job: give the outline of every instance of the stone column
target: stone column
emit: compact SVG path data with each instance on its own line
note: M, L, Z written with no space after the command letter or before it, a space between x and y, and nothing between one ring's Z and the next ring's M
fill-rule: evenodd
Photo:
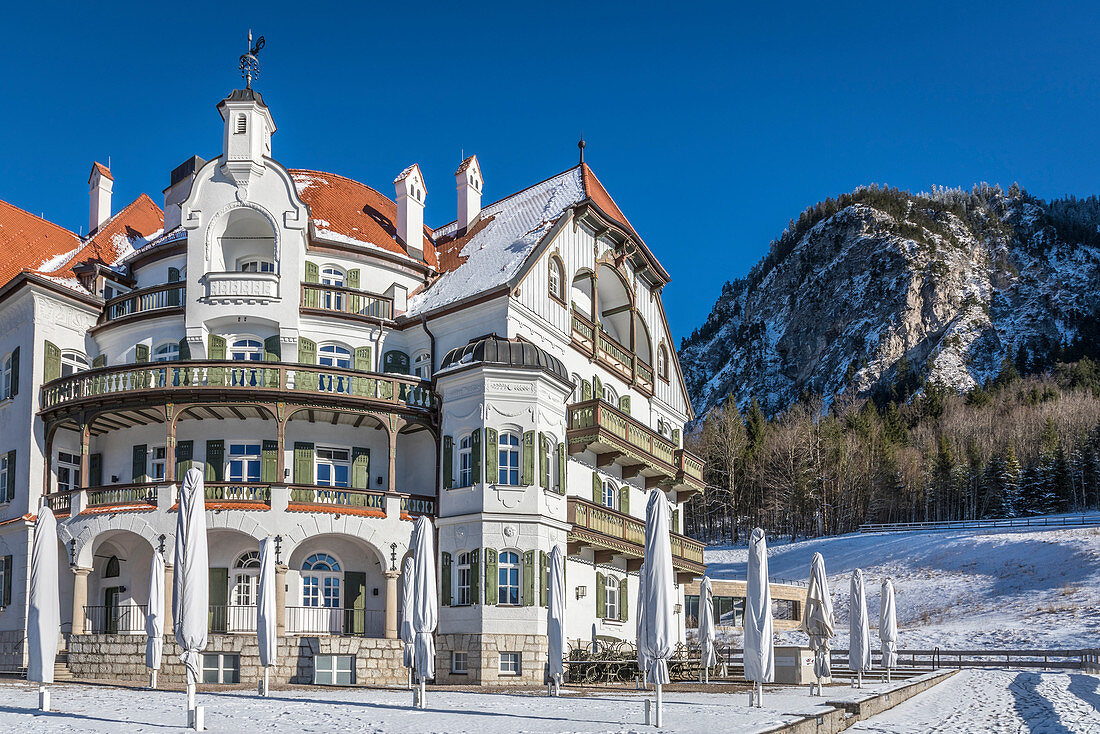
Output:
M398 580L401 572L395 570L385 571L386 583L385 620L385 628L384 637L387 639L398 639Z
M88 597L87 581L92 569L80 567L73 567L74 580L73 591L72 622L72 635L87 634L85 609Z
M396 463L397 455L397 448L398 428L392 428L389 433L388 438L389 443L388 450L388 490L391 494L397 491Z
M285 636L286 618L286 575L288 567L282 564L275 564L275 594L276 616L276 634L277 638Z
M170 636L174 636L174 620L173 607L174 585L174 567L166 562L165 567L164 592L163 629L166 635Z

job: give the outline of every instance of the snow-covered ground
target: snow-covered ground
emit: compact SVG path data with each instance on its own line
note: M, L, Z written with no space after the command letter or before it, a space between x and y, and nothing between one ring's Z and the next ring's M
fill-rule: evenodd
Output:
M978 732L997 734L1016 734L1021 731L1036 734L1086 734L1100 732L1100 676L1071 673L1043 673L1031 671L963 670L950 679L892 709L853 726L849 731L897 734L971 734Z
M389 689L297 688L275 692L265 700L246 690L200 691L196 702L206 707L207 730L214 732L343 732L514 734L520 732L653 732L644 725L644 694L629 689L601 694L567 695L558 700L530 693L428 690L426 710L412 710L410 691ZM184 693L59 683L50 690L55 713L37 714L37 687L24 681L0 681L0 732L162 732L182 729L185 718ZM664 732L734 731L746 734L766 731L786 722L829 708L824 700L850 700L903 684L890 684L869 685L860 691L843 686L829 686L826 698L809 698L807 688L767 690L762 709L750 709L740 686L731 687L731 693L665 693Z
M807 580L813 552L823 553L838 621L837 648L846 648L850 574L856 567L864 569L871 625L877 630L880 582L888 575L896 585L900 648L938 647L951 649L1048 647L1067 648L1100 648L1100 527L1012 530L964 530L843 535L791 543L769 544L769 575L774 579ZM748 554L746 548L709 548L704 554L711 578L744 579ZM785 632L779 640L805 644L805 635Z

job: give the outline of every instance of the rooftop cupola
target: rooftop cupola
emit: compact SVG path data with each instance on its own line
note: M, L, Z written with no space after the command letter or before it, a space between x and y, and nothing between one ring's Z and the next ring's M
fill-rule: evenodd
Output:
M457 223L459 231L467 230L478 218L481 208L481 198L483 187L483 181L478 161L475 154L464 160L455 173L458 205L457 214Z
M94 232L111 217L111 203L113 183L113 177L109 168L95 161L88 180L90 188L89 235Z
M395 180L395 200L397 207L396 233L400 242L406 245L409 255L420 260L424 259L423 245L424 237L423 227L426 190L422 174L417 164L413 164L402 172Z
M222 156L222 168L238 185L247 184L249 177L263 175L264 159L271 157L271 136L277 129L270 112L261 95L251 88L233 90L217 107L224 123L224 130Z

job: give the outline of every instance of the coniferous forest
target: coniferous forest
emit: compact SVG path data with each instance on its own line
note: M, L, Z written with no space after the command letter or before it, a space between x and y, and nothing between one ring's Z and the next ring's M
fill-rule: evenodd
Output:
M685 512L685 532L708 542L743 542L753 527L793 538L853 531L862 523L992 519L1100 508L1100 363L1084 358L1072 363L1057 363L1038 374L1021 377L1012 361L1006 360L999 377L963 395L929 383L914 391L900 380L888 393L861 400L842 398L827 406L820 398L807 397L779 414L766 417L755 402L743 412L730 401L713 409L689 436L689 447L706 460L707 493L692 498Z

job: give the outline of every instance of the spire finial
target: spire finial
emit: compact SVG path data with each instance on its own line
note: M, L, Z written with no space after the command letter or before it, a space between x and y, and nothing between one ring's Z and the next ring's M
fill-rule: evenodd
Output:
M586 145L584 138L582 133L579 141L577 145L579 150L579 163L584 165L584 149Z
M248 43L246 53L241 55L240 59L239 68L242 75L246 82L246 89L251 89L251 83L254 78L258 78L259 73L258 66L258 54L265 44L265 40L262 35L257 39L255 45L253 45L253 38L251 29L249 29L248 36Z

